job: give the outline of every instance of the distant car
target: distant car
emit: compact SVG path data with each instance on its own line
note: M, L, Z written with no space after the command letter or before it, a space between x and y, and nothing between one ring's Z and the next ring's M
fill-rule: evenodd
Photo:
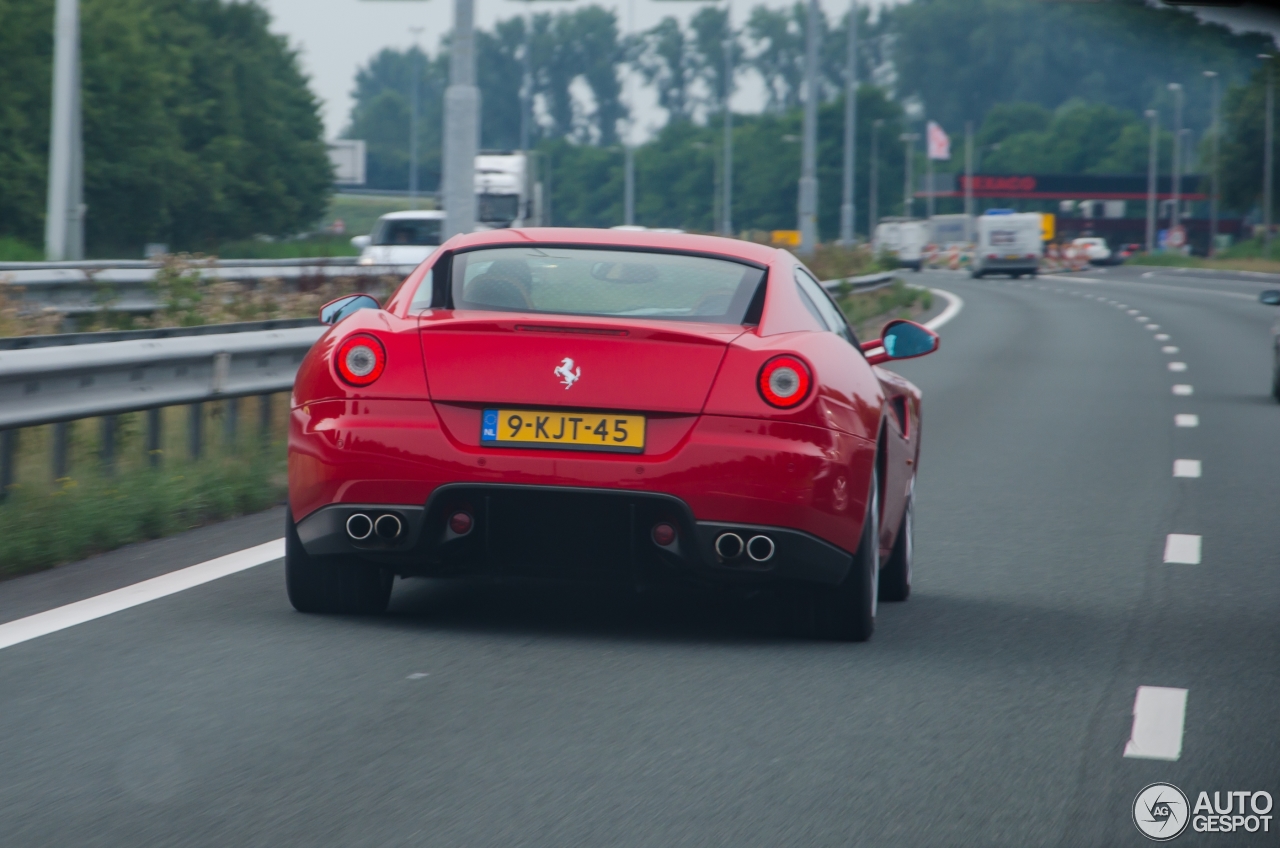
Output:
M1078 248L1083 248L1090 264L1097 265L1103 265L1112 264L1113 255L1105 240L1099 237L1081 237L1073 240L1072 244Z
M389 213L379 218L371 234L352 238L351 243L362 250L359 262L363 265L418 265L432 255L441 243L445 212L436 210L419 210Z
M1280 402L1280 316L1278 316L1272 327L1272 351L1273 357L1272 396ZM1280 306L1280 290L1272 290L1261 291L1259 299L1262 304L1273 306Z
M643 231L531 228L457 235L405 280L383 307L367 295L352 295L325 305L320 320L332 326L305 357L296 376L290 430L285 572L289 599L300 612L381 612L387 605L394 576L563 578L642 585L671 581L754 592L771 588L797 600L795 624L816 636L861 641L872 635L879 601L904 601L910 592L914 479L919 457L921 393L914 385L879 365L933 352L939 337L923 326L899 319L888 322L879 340L860 342L815 277L787 251L733 239Z
M1127 243L1122 245L1113 255L1114 264L1121 264L1129 258L1143 251L1143 245L1136 243Z

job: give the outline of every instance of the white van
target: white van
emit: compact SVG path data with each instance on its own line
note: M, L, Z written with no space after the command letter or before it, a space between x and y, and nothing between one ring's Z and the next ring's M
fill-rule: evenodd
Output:
M916 271L921 271L923 252L928 240L928 227L926 222L907 218L885 218L875 229L873 240L873 252L877 255L885 251L896 257L899 266L911 268Z
M351 240L353 245L363 251L358 262L362 265L417 265L432 255L441 243L445 212L437 210L417 210L388 213L379 218L370 235L358 236Z
M975 250L970 275L976 279L991 273L1007 274L1016 279L1024 275L1036 276L1043 253L1042 215L1034 213L1013 213L995 214L987 213L977 218Z

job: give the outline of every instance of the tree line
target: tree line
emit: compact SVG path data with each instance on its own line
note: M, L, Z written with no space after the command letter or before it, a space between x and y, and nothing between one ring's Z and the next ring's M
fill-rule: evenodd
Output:
M878 202L881 214L901 212L904 153L897 136L935 119L953 135L953 159L939 170L961 170L964 126L973 121L981 170L994 173L1146 173L1148 134L1143 112L1151 107L1161 115L1160 171L1168 174L1173 147L1173 81L1183 84L1187 161L1196 162L1211 121L1209 83L1201 72L1215 69L1224 88L1224 195L1232 209L1245 211L1257 202L1261 120L1244 93L1259 87L1258 53L1275 47L1261 34L1236 34L1175 9L1138 3L1052 4L1027 0L916 0L884 9L874 21L863 7L858 26L860 228L865 231L871 121L882 119ZM709 229L715 214L719 143L713 130L726 86L724 50L733 50L734 85L754 75L765 91L762 114L735 116L735 223L744 228L794 227L799 151L795 142L803 97L806 6L797 2L786 8L757 7L735 24L727 46L725 10L705 6L684 25L671 16L646 31L626 36L613 12L594 6L532 16L508 19L476 37L482 104L481 146L512 150L519 145L524 46L528 37L535 114L530 139L550 158L554 221L568 225L608 225L621 221L622 154L617 144L631 116L620 81L629 68L652 88L667 118L667 126L637 152L638 220L649 225ZM427 188L438 183L443 91L448 81L448 42L433 53L384 50L358 71L348 136L369 141L371 186L402 189L407 184L410 75L419 73L420 173ZM822 99L820 231L829 237L837 227L847 15L835 21L820 15L819 95ZM923 172L923 153L917 149L916 173Z

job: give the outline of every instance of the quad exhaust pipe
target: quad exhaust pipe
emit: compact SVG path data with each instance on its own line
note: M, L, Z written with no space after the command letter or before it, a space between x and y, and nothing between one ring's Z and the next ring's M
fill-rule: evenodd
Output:
M739 534L732 532L726 532L721 534L715 539L714 546L716 552L725 562L730 562L739 558L745 553L752 561L759 563L767 562L772 559L776 551L776 545L770 537L760 534L752 536L745 542Z
M385 541L392 541L400 537L404 529L403 521L395 513L385 513L373 518L364 513L354 513L348 517L345 525L348 536L355 541L365 541L376 535L378 539Z

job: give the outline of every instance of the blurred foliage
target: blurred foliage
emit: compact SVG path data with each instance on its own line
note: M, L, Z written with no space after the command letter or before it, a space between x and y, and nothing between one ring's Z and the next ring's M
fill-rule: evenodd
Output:
M95 470L45 486L14 486L0 505L0 579L73 561L138 541L165 536L212 522L264 509L284 499L284 445L277 444L214 455L197 462L173 463L156 469L141 465L111 475Z
M351 244L350 235L341 235L314 234L304 237L278 240L258 238L230 242L220 245L216 251L221 259L279 259L357 256L361 252Z
M1204 128L1210 121L1209 81L1201 75L1205 69L1217 70L1227 84L1244 80L1255 69L1257 53L1274 48L1268 35L1259 33L1235 34L1223 25L1200 22L1192 12L1143 2L1056 3L1031 0L916 0L886 8L875 28L876 35L891 39L895 87L900 96L919 96L929 117L953 132L962 131L965 120L981 121L996 103L1030 102L1052 110L1077 97L1139 115L1147 108L1159 108L1163 125L1172 125L1173 96L1165 87L1170 81L1183 83L1186 95L1185 126Z
M880 270L892 270L896 268L896 263L889 268L881 268L868 244L847 247L831 242L818 245L813 256L804 259L805 264L822 282L873 273Z
M81 7L87 246L90 254L140 255L144 242L164 242L175 248L211 248L223 241L261 233L284 234L304 230L323 213L332 180L316 101L286 40L268 32L269 16L258 4L211 0L83 0ZM53 0L0 0L0 171L0 233L34 244L42 242L49 118Z
M11 261L20 262L43 261L44 255L42 251L28 243L10 236L2 236L0 240L0 261Z
M911 287L896 279L891 286L867 292L842 293L836 298L859 339L865 341L879 337L884 324L895 318L914 318L932 307L932 294L928 289Z
M1224 207L1245 210L1261 206L1264 189L1263 167L1265 143L1265 107L1267 75L1274 74L1276 78L1273 84L1280 83L1280 75L1273 66L1280 58L1278 53L1277 58L1261 63L1246 84L1233 87L1226 92L1223 105L1224 135L1221 144L1221 188ZM1272 194L1274 203L1280 184L1280 167L1273 167ZM1279 162L1277 147L1273 146L1273 162ZM1208 154L1208 149L1202 149L1202 154Z

